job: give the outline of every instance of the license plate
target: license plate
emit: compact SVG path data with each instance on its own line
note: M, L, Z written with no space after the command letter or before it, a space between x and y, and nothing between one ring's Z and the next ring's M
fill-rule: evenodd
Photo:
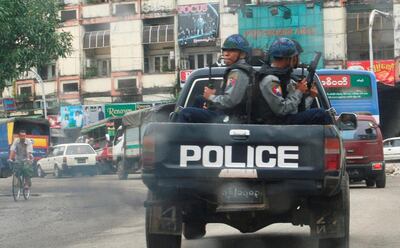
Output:
M86 158L78 158L75 160L79 163L86 163Z
M263 203L263 190L262 185L250 185L233 183L224 185L220 188L220 199L221 203L226 204L259 204Z

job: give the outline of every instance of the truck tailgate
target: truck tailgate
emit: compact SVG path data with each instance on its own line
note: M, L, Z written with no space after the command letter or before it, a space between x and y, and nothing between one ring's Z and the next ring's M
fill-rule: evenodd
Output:
M274 180L285 179L322 179L324 175L324 147L325 127L316 125L292 126L261 125L212 124L152 123L145 130L145 141L151 139L153 146L152 152L155 176L160 178L184 178L209 179L234 175L234 177L241 177L262 178Z

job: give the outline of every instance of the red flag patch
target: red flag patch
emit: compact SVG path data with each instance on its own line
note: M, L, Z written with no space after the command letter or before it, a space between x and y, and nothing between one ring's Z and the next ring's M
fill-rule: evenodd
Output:
M281 97L282 97L282 90L280 86L278 85L276 85L272 87L272 91L274 95Z

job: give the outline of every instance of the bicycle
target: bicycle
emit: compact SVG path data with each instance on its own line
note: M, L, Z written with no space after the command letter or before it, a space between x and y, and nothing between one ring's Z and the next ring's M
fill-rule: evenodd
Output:
M14 200L14 201L18 201L20 199L21 195L22 194L25 200L29 200L31 192L30 185L25 185L25 182L26 178L23 172L25 164L27 163L31 163L31 161L27 160L25 160L20 162L13 161L9 161L10 165L12 169L12 192Z

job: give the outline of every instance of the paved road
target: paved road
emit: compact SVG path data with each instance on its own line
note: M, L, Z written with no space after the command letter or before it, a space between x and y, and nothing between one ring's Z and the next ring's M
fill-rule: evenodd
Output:
M0 179L0 247L28 247L32 248L41 247L73 248L110 247L124 247L145 248L144 225L144 213L143 202L147 191L138 177L130 175L130 179L126 181L117 180L115 174L107 176L85 177L55 179L50 177L42 179L34 177L34 194L29 201L14 202L10 193L11 179ZM351 191L351 248L375 248L380 247L391 248L400 247L400 228L400 216L399 212L400 200L400 177L388 177L387 189L366 188L362 185L353 185ZM224 225L214 224L207 226L207 234L205 238L195 241L183 240L182 248L195 248L202 247L215 248L250 247L255 248L259 247L290 248L313 247L313 243L309 240L307 227L294 227L289 224L276 224L266 228L254 234L241 234L236 230Z

